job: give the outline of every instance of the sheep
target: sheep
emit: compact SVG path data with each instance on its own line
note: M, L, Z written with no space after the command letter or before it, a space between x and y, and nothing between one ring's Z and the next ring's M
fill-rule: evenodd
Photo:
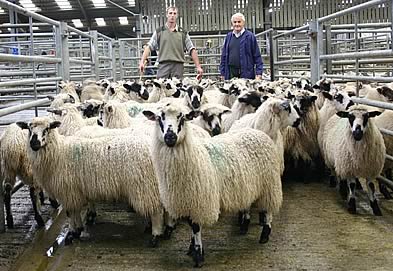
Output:
M149 93L144 85L144 83L143 82L139 82L127 81L123 84L123 86L126 90L126 94L127 92L130 96L130 99L133 100L143 102L148 100L149 98Z
M91 83L86 85L82 88L82 89L80 97L80 100L82 103L88 100L92 99L101 101L104 100L104 96L102 92L103 92L103 87L102 87L98 85L94 82Z
M90 202L101 200L125 200L142 216L151 217L153 226L151 244L157 246L158 238L163 233L162 224L163 210L160 202L157 181L150 156L149 142L146 138L131 135L106 137L89 139L77 137L65 137L59 134L56 128L60 126L60 122L51 120L46 117L36 117L30 123L22 122L16 123L23 129L29 129L28 143L29 141L28 155L32 162L32 169L42 187L61 202L65 210L70 214L71 222L71 229L67 241L75 237L79 237L83 229L81 218L81 209Z
M280 171L282 176L284 169L284 145L281 130L282 130L289 126L296 128L300 123L300 119L299 115L291 103L287 100L271 97L266 100L257 110L256 112L244 116L235 122L229 131L241 130L245 128L251 128L263 131L265 133L273 140L276 145L280 158Z
M160 79L154 79L152 82L153 85L152 92L150 92L148 100L149 103L154 103L159 101L163 98L168 97L174 97L176 98L180 96L180 90L178 90L176 85L174 84L178 80L174 81L167 79L162 78Z
M326 165L338 178L348 180L348 186L349 190L348 197L348 211L353 214L356 213L356 199L355 194L356 186L356 182L355 178L365 178L367 182L368 195L374 215L382 215L375 196L375 187L373 181L381 172L384 165L386 149L382 136L372 118L381 114L379 111L367 111L367 107L360 105L354 105L347 111L340 111L330 118L325 126L323 135L324 139L324 158Z
M16 181L17 177L25 184L30 186L30 195L33 206L35 219L39 227L43 227L45 224L40 211L40 203L37 199L36 190L37 187L33 175L31 162L28 158L27 153L28 148L26 140L28 132L21 129L14 123L7 126L0 138L0 151L1 181L0 185L3 185L5 190L4 199L5 201L7 228L14 228L13 218L11 210L11 193ZM52 201L52 206L56 207L54 201Z
M223 116L222 121L222 132L228 132L234 122L239 119L243 116L247 114L255 112L262 103L263 99L260 93L256 91L244 91L237 99L233 105L231 109L231 113Z
M221 121L224 114L227 114L231 112L230 109L220 104L215 104L207 103L201 107L200 114L199 116L192 120L192 123L197 125L201 127L207 131L212 137L221 133L222 129Z
M182 99L171 97L167 97L163 98L158 102L161 103L166 103L171 102L169 103L177 102L189 107L190 109L194 110L198 110L202 107L201 106L208 103L206 96L204 94L204 88L198 85L190 85L192 86L188 86L184 92L186 93Z
M317 139L317 135L319 127L319 112L315 104L317 97L310 92L305 90L296 90L294 97L294 103L301 118L301 122L297 128L288 127L283 131L284 147L286 163L290 161L294 163L294 167L299 169L300 172L306 171L304 167L308 164L314 165L314 163L319 161L319 149Z
M159 109L156 113L149 111L143 111L146 117L156 123L152 141L152 160L159 182L160 195L163 205L171 217L175 218L188 217L192 228L192 236L190 248L196 267L200 267L204 259L201 235L201 226L212 224L216 222L221 211L231 212L248 209L254 201L257 206L265 215L265 223L262 228L260 243L266 243L269 239L273 214L278 212L282 203L282 194L279 159L277 151L272 140L263 132L252 129L247 129L238 132L222 134L211 138L195 138L189 128L189 124L186 120L191 119L193 114L184 114L177 104L168 104Z
M74 104L76 102L74 96L70 94L65 93L61 93L54 96L48 95L47 97L51 102L50 107L53 108L57 108L62 106L67 103L72 103Z
M74 101L79 103L80 101L79 96L76 90L76 86L75 82L68 82L70 81L64 82L65 81L60 81L58 85L60 89L60 94L64 94L63 93L72 95L74 97Z
M99 111L100 109L103 105L104 101L92 99L88 99L90 100L85 100L81 106L82 115L87 118L90 118L95 117L99 115Z

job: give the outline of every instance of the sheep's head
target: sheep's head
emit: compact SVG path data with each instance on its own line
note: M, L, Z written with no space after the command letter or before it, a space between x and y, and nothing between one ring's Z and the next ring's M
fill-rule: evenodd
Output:
M29 142L30 146L33 151L37 151L42 148L46 146L47 142L47 139L51 129L58 128L61 124L61 122L57 121L51 121L49 118L45 117L38 117L31 120L33 121L29 123L23 122L18 122L16 123L20 128L29 130Z
M271 97L269 98L268 98L263 106L268 106L270 109L272 114L278 115L280 120L281 120L281 127L279 128L283 129L289 126L296 128L300 123L301 120L297 110L295 110L294 106L290 100L286 99L282 99Z
M203 120L204 127L203 128L208 131L211 136L213 136L217 135L221 133L221 123L222 115L231 112L229 108L220 104L208 104L202 108L201 111L201 116L200 116Z
M260 96L262 96L260 92L258 91L245 91L247 92L243 92L239 97L238 100L240 103L244 103L245 105L249 105L253 107L254 111L259 108L259 107L262 103L265 100Z
M144 100L148 100L149 96L149 93L146 88L142 83L128 81L124 83L123 86L126 90L127 93L134 92L141 98Z
M201 105L202 100L203 92L204 89L201 86L197 85L192 85L194 86L189 86L186 91L187 94L186 95L187 102L191 108L195 110L199 110Z
M165 143L169 147L173 147L180 142L184 140L186 132L185 129L185 122L194 118L198 113L194 111L187 113L182 107L172 104L168 103L154 112L146 110L142 112L149 120L156 121L157 129L159 133L158 137L160 141Z
M312 87L315 91L316 92L324 91L329 92L331 90L333 83L333 81L331 79L325 78L316 82L316 84Z
M382 86L382 87L377 88L377 90L379 94L384 96L385 98L386 96L387 101L392 102L393 100L393 90L390 88L386 86Z
M328 92L324 91L322 93L325 98L333 102L334 106L337 111L343 111L348 110L352 105L353 107L354 103L351 99L349 94L345 91L335 91L334 95Z
M310 92L305 90L298 90L293 97L294 105L300 116L305 116L315 104L317 97Z
M336 113L339 117L348 119L351 130L352 135L355 141L360 141L363 137L364 133L367 128L368 123L369 119L379 115L382 113L378 111L372 111L368 112L366 108L361 106L352 106L349 111L340 111Z
M82 110L82 115L87 118L98 116L101 108L102 107L104 102L102 101L97 100L93 99L89 99L91 100L86 100L80 108L81 112Z

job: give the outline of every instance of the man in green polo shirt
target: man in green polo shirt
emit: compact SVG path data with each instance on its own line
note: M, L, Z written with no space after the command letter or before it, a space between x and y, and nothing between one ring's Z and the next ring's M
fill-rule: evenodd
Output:
M139 64L139 69L142 74L144 72L146 60L152 50L158 50L159 52L158 59L159 63L157 75L157 78L167 78L176 77L180 79L183 78L185 57L184 52L187 51L190 55L196 67L199 79L203 73L199 60L196 49L187 33L177 25L178 9L175 7L168 7L166 13L167 21L165 26L161 27L154 32L144 51Z

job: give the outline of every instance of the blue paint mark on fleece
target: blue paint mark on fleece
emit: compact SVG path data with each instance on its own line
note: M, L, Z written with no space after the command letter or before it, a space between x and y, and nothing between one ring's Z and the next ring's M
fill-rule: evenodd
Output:
M131 106L127 108L128 115L131 117L134 117L138 115L138 114L144 110L142 106L136 105L132 106Z
M220 170L223 170L227 167L225 167L226 158L225 160L224 149L226 147L221 144L207 143L206 145L205 143L205 147L209 153L210 159L215 167Z

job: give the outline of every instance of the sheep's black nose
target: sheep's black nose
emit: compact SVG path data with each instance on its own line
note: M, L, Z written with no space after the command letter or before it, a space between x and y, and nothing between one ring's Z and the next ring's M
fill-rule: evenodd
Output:
M145 100L148 100L149 96L149 92L147 90L143 90L145 91L141 94L141 98Z
M221 133L221 129L220 126L216 125L218 126L214 126L216 127L212 130L212 135L215 136L220 134Z
M301 119L299 118L298 117L294 123L293 123L292 127L296 128L297 127L300 125Z
M350 107L354 105L354 102L351 100L347 105L346 110Z
M352 133L354 138L356 141L360 141L362 139L363 135L363 131L357 128L356 129L356 130L352 132L354 133Z
M177 136L174 132L170 131L169 131L165 134L164 139L164 140L167 146L170 147L174 147L177 141Z
M198 98L194 98L191 104L193 105L191 106L195 109L199 109L200 105L200 101L198 100L196 99Z
M31 139L30 142L30 148L31 146L32 150L37 151L40 149L41 145L40 141L37 139L37 135L34 134Z

